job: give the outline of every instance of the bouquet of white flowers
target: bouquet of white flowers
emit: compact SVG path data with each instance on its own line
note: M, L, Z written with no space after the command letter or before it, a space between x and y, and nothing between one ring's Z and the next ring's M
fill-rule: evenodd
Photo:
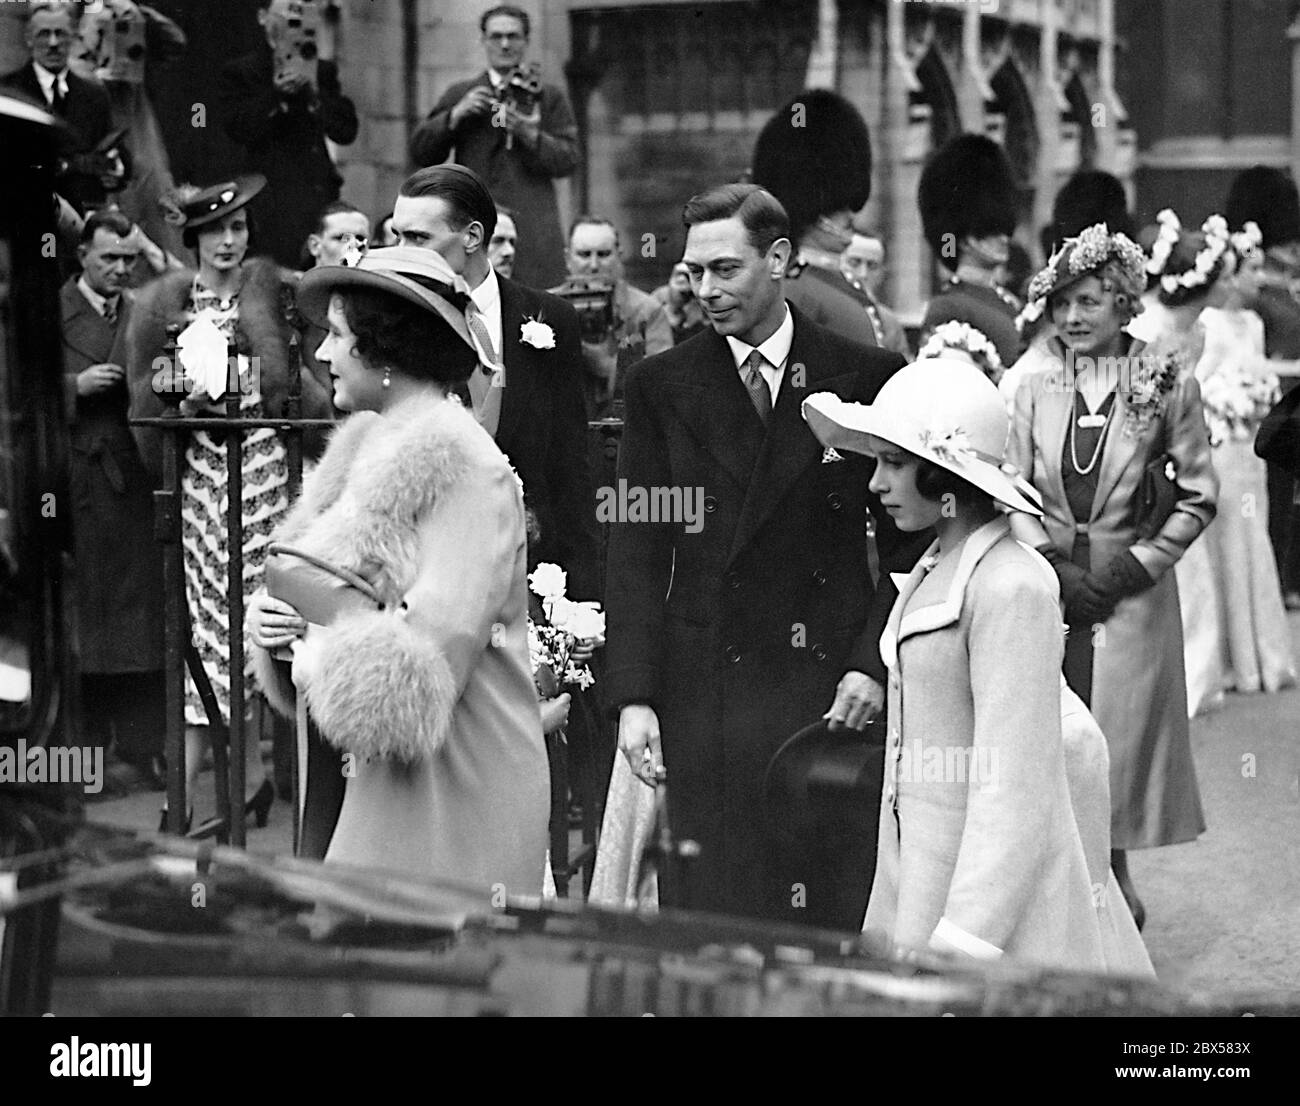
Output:
M1218 369L1201 384L1201 395L1205 418L1212 447L1229 440L1245 441L1254 437L1259 424L1277 400L1280 390L1276 374L1267 370L1257 374L1241 361Z
M596 682L588 665L572 663L571 656L578 641L604 637L605 616L596 602L575 602L566 597L567 575L556 564L542 563L528 577L531 590L541 598L545 621L539 622L529 617L528 642L534 679L539 692L545 698L555 697L562 687L575 685L584 690Z

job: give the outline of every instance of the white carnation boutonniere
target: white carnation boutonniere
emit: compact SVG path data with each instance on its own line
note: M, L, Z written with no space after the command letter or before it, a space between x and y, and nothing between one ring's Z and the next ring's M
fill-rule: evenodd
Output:
M553 349L556 345L554 330L548 325L536 319L530 318L523 321L521 328L520 342L540 350Z

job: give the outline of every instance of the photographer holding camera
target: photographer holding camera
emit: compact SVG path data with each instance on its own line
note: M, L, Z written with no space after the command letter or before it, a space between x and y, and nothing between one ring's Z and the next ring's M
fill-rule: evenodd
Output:
M245 170L265 175L269 185L251 208L261 233L261 247L285 268L297 269L303 243L314 230L319 212L339 197L342 179L331 158L325 139L344 146L353 143L359 130L354 103L342 93L336 64L330 58L328 23L338 18L337 8L307 0L260 0L258 19L266 35L266 45L226 65L220 76L220 105L227 135L245 147Z
M621 404L623 376L634 363L673 347L673 331L662 303L651 295L637 289L624 279L618 230L610 220L598 215L580 215L571 227L566 257L569 277L552 291L572 304L579 316L586 373L584 388L589 419L599 419L620 414L615 404Z
M557 86L542 83L536 65L524 63L531 25L526 12L506 4L487 11L479 20L488 68L476 77L450 86L411 137L411 158L418 167L437 165L450 157L475 171L498 201L517 212L519 230L527 237L530 250L515 263L515 278L533 288L546 288L562 280L563 239L553 179L570 176L580 160L575 119L565 93Z

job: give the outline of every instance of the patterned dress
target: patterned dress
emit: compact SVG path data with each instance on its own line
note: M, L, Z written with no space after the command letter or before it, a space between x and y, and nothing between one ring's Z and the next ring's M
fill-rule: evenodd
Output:
M226 435L219 431L198 430L188 438L182 482L182 538L187 599L193 640L209 677L225 723L229 723L230 679L229 622L227 580L228 555L226 519L228 509ZM261 584L266 547L289 506L287 451L277 432L269 427L246 431L243 447L243 590L245 603ZM206 314L229 337L238 319L238 296L223 301L196 282L187 306L187 320ZM206 725L209 719L187 670L185 708L187 725ZM244 418L259 418L263 416L262 398L256 390L244 389L240 406ZM250 644L245 640L246 689L251 689ZM241 376L251 371L244 358L240 358Z

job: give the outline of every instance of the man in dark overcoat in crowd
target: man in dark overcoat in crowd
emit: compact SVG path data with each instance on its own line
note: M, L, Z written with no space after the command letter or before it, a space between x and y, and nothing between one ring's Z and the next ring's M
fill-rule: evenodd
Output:
M77 400L71 436L71 481L80 664L87 743L106 748L116 738L118 757L148 776L154 772L153 759L162 753L164 723L163 642L163 587L160 547L154 537L152 486L127 421L128 395L125 377L125 337L131 304L127 284L140 250L133 224L118 211L94 212L85 223L78 253L83 271L63 285L60 298L65 371Z
M489 68L475 78L451 85L411 137L410 154L416 166L433 166L453 155L455 161L471 168L481 177L497 202L512 207L520 237L528 244L516 259L512 279L534 288L548 288L561 282L565 276L563 235L553 180L569 176L579 164L578 132L572 109L562 88L538 82L529 107L510 86L511 74L520 74L528 44L530 21L526 12L507 4L488 10L479 21Z
M112 169L107 159L95 159L95 147L109 135L111 124L110 96L100 81L80 76L68 66L76 31L74 6L64 3L40 3L31 5L26 13L25 40L30 56L28 63L0 78L0 87L19 93L41 105L65 122L58 138L58 161L55 174L55 189L82 214L105 201L107 183L116 184L124 169L119 160Z
M699 843L685 905L717 912L799 922L835 892L808 879L808 868L774 847L764 833L763 774L775 751L793 733L829 714L832 726L860 729L883 707L885 674L877 646L893 595L873 588L868 562L867 511L875 515L882 572L907 570L915 560L914 537L903 539L868 488L873 461L822 449L800 415L803 398L829 390L848 400L869 403L903 358L841 338L787 305L783 283L792 248L786 211L757 184L732 184L696 196L684 208L687 237L683 258L711 327L685 343L631 368L626 385L626 427L619 462L619 487L633 497L680 505L674 516L630 510L612 526L607 571L607 702L619 709L620 748L642 780L651 781L662 758L673 835ZM664 905L682 906L684 887L665 880L659 890ZM860 925L868 888L863 886L855 916L826 920L846 929Z

